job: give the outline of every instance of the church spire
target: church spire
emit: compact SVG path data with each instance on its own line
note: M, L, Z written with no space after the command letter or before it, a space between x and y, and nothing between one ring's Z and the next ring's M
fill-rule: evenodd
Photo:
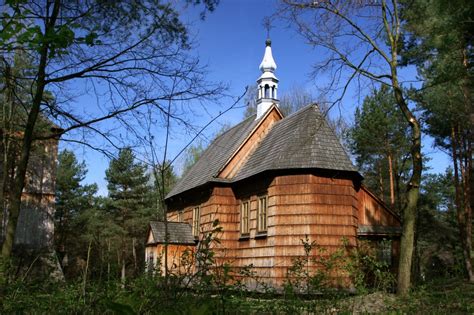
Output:
M262 75L258 78L257 83L258 88L257 99L257 119L259 118L274 104L278 105L279 103L277 96L278 80L274 73L277 67L272 55L271 40L267 38L266 42L266 46L264 56L259 68L262 72Z

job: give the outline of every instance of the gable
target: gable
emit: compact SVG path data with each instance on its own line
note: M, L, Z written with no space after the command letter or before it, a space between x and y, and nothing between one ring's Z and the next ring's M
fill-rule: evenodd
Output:
M328 125L317 106L313 104L308 106L276 123L245 164L238 172L234 179L239 180L249 177L268 170L309 169L318 169L353 172L359 176L357 170L350 160L332 129Z
M154 244L155 242L151 228L149 228L148 233L147 241L146 244Z
M281 113L276 106L272 106L268 112L262 118L254 129L242 143L239 147L225 164L218 174L218 178L226 178L228 179L233 178L257 147L270 130L275 123L283 118Z

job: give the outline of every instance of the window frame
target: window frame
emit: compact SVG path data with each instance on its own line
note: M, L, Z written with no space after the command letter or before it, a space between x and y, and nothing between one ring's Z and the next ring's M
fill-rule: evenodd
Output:
M250 201L248 200L242 200L240 206L240 235L245 237L250 235Z
M263 234L267 232L268 228L268 198L267 194L262 196L257 197L257 233L259 234ZM262 201L264 201L264 207L262 207Z
M182 210L178 210L177 215L177 221L179 222L183 222L183 217L184 211Z
M200 229L200 225L201 207L199 206L197 206L193 208L192 227L192 233L195 239L199 238Z

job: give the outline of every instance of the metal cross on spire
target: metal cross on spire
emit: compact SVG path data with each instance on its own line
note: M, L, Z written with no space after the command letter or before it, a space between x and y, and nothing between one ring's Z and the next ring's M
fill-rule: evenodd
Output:
M270 31L272 27L270 19L270 17L264 17L263 21L262 23L267 32L267 39L270 39Z

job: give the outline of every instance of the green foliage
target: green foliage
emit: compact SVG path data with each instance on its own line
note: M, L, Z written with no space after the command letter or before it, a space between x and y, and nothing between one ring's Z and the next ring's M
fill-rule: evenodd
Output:
M390 200L390 161L393 172L393 180L392 184L395 191L395 207L398 211L403 208L405 198L403 194L405 190L403 185L408 177L409 168L407 164L410 148L410 140L406 122L395 101L392 90L382 85L381 90L376 90L369 96L365 98L361 108L356 109L354 126L348 131L350 149L356 160L357 165L365 177L364 184L379 195L388 204Z
M417 66L420 76L423 80L423 88L415 94L414 98L419 106L423 111L423 117L426 122L425 131L434 138L436 146L449 154L452 160L453 173L451 177L456 193L455 202L458 222L459 239L464 255L464 265L465 275L474 281L472 269L472 211L473 203L470 193L472 189L472 181L470 177L472 173L473 109L474 73L473 62L474 50L473 46L474 30L471 23L474 12L474 5L472 1L457 0L449 2L439 0L427 1L414 1L405 7L402 15L406 21L405 27L410 35L405 52L407 62L411 62ZM429 248L454 253L453 249L446 251L433 243L429 247L426 243L423 250ZM445 254L439 263L443 260L448 260ZM433 252L433 256L442 257Z
M85 162L79 163L76 158L73 152L65 150L58 155L58 159L56 183L56 210L54 215L55 227L55 247L61 259L66 258L64 262L69 259L82 256L87 242L83 242L84 230L84 216L87 211L94 207L94 196L97 192L97 184L87 185L81 184L85 177L87 172Z
M396 282L395 276L390 268L390 263L380 258L384 250L388 250L391 251L391 244L388 240L371 242L367 240L360 240L357 248L351 250L345 267L351 277L354 286L359 293L365 293L373 291L378 291L389 292L393 290Z
M453 175L451 169L447 169L444 174L430 174L425 176L420 197L419 214L417 224L417 233L418 237L416 258L418 281L422 283L433 280L437 278L449 278L462 275L462 269L461 250L458 238L458 229L456 220L455 191L453 183Z
M280 295L271 290L250 293L236 281L232 266L228 264L217 266L212 247L219 242L217 237L221 230L216 220L211 230L202 237L202 244L194 254L197 262L195 266L204 268L184 275L172 274L167 278L158 273L142 274L132 279L124 286L117 280L87 282L84 290L83 284L79 282L64 284L18 280L0 288L0 313L78 313L155 314L271 314L381 312L396 311L406 313L430 312L435 314L438 310L468 313L474 309L472 288L465 284L456 282L430 285L414 290L412 294L398 300L387 294L352 296L337 291L319 290L319 294L302 294L293 288L285 288L295 293ZM347 262L347 252L344 248L330 258L313 255L318 246L306 237L301 243L305 254L290 269L299 270L304 282L311 278L313 274L305 271L307 261L313 257L332 270L343 267ZM364 255L358 262L368 268L367 264L380 265ZM242 269L241 275L252 276L251 266ZM291 274L287 286L296 285L295 274ZM384 274L380 274L379 280L383 281Z
M330 261L334 257L325 257L325 248L317 246L316 241L310 241L306 234L305 240L301 239L304 251L304 256L295 258L292 265L288 270L284 288L285 295L293 296L301 293L310 294L321 293L328 284L329 286L329 274L332 270L333 265ZM313 252L317 249L317 253Z
M110 161L109 167L106 171L107 186L109 194L106 204L107 213L112 217L112 222L117 232L115 242L118 243L121 251L120 258L125 265L125 260L132 260L134 265L134 271L137 272L143 268L143 260L144 252L142 240L146 238L146 231L149 221L156 216L156 212L154 208L155 203L153 199L152 189L149 184L150 180L144 165L135 162L135 156L130 148L125 148L120 150L117 158Z
M84 44L88 46L101 45L103 41L116 40L131 38L144 38L153 33L155 39L169 45L175 42L179 42L186 47L188 40L185 25L180 21L178 13L169 5L156 0L134 2L96 1L84 3L80 2L70 5L62 5L60 9L63 15L69 18L62 18L60 22L45 30L31 21L29 17L39 9L47 10L42 4L35 6L19 1L10 1L4 4L2 12L1 39L0 46L3 50L12 51L19 46L39 52L46 43L49 47L49 58L59 57L71 53L70 48L74 45ZM218 0L206 0L204 12L214 10ZM48 2L47 7L52 11L52 7ZM196 1L195 6L201 3Z
M438 279L438 280L419 287L413 290L412 294L397 300L392 304L390 309L400 313L411 314L415 313L436 314L472 314L474 311L474 285L462 281L458 279L447 280L445 279Z
M202 298L191 292L186 292L176 300L168 302L159 278L141 276L129 282L125 289L121 289L118 282L91 283L87 288L86 294L82 295L80 283L64 285L48 283L16 283L0 290L0 312L5 314L20 313L36 313L69 314L85 313L118 314L279 314L299 314L305 312L319 314L331 313L350 314L355 312L366 313L441 314L449 313L458 314L471 314L474 310L474 286L457 280L434 282L415 289L408 296L397 299L388 294L376 294L377 301L371 301L372 294L353 297L345 295L316 297L310 300L292 301L284 300L277 296L263 298L256 294L249 297L239 297L235 294L229 298L226 310L223 313L218 296Z

